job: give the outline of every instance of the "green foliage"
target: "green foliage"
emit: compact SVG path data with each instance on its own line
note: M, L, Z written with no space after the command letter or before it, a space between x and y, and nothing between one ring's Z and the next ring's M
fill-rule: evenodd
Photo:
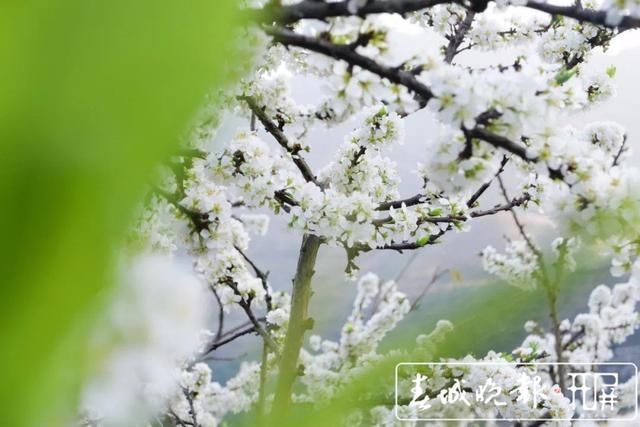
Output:
M0 336L2 340L0 355L0 399L3 403L3 426L62 426L67 415L74 410L74 396L85 366L83 336L96 308L99 294L110 284L117 248L156 164L173 150L205 95L224 81L224 61L228 61L230 35L238 21L234 0L150 1L23 0L3 2L0 25L0 214L1 237Z

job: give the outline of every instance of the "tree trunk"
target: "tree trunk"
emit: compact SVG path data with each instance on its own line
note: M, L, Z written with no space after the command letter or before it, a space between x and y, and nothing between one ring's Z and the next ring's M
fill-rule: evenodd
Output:
M274 414L283 415L289 410L293 385L298 372L298 359L300 350L302 346L305 332L312 327L312 320L308 318L308 305L312 293L311 286L311 280L314 273L314 268L320 243L320 237L310 234L304 234L293 285L290 317L284 347L282 351L273 410Z

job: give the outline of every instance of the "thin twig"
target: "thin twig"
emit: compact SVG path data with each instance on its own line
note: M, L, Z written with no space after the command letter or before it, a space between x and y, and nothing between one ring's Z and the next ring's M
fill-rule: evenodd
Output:
M424 297L428 291L448 270L438 271L437 268L430 280L423 288L421 292L415 299L412 303L409 310L410 312L414 311L418 308L421 301Z
M263 288L265 292L265 301L268 311L272 311L272 299L269 288L268 283L268 278L269 272L265 272L258 267L239 247L235 246L235 249L242 255L245 260L251 267L254 271L256 275L261 281Z
M227 338L221 340L217 340L209 346L207 350L204 353L205 355L212 352L221 347L243 336L251 333L255 333L256 331L255 327L252 327L242 330L234 334Z
M502 173L504 172L505 167L508 162L510 158L507 156L503 156L500 166L498 170L491 179L486 182L470 197L466 203L467 207L471 208L490 186L494 179L498 177Z
M521 235L531 250L537 257L538 259L542 259L542 254L540 250L535 245L531 240L525 230L524 226L520 220L517 214L513 209L509 209L513 219ZM501 176L498 176L497 178L500 188L502 194L505 199L509 201L509 197L505 186Z
M444 62L451 64L454 58L460 51L458 49L464 40L465 36L471 28L471 26L475 17L475 12L468 10L463 20L458 24L454 33L450 37L449 42L446 48L445 53Z
M618 165L622 155L627 149L626 146L627 139L627 135L625 134L623 138L623 141L618 151L614 157L612 164L614 167Z
M238 303L245 313L253 325L257 333L262 336L262 337L273 352L277 354L278 352L278 348L270 334L261 326L253 312L250 306L250 302L241 299ZM240 294L236 287L232 287L238 296Z
M211 286L210 288L216 300L219 307L218 320L218 324L217 331L215 337L215 341L221 340L224 323L224 308L221 300L216 290Z

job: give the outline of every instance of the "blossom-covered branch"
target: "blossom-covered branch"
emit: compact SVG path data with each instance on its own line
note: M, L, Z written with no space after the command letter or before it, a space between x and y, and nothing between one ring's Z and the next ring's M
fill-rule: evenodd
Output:
M290 143L287 137L282 131L265 113L263 107L259 106L253 98L249 96L244 96L239 98L248 104L249 107L258 119L263 124L265 128L276 140L291 156L293 161L296 165L305 179L306 180L315 184L319 185L313 172L308 164L300 154L301 148Z
M305 0L294 4L273 9L268 11L275 15L275 20L280 23L286 24L295 22L304 19L318 19L323 20L329 18L344 16L359 16L363 17L371 14L386 13L397 13L402 14L423 9L440 4L448 3L450 1L444 0L377 0L362 2L355 2L350 0L346 0L335 2L330 2ZM271 14L267 12L267 17Z
M431 90L426 86L418 81L414 74L397 67L391 67L383 65L371 59L357 53L354 49L347 45L339 45L317 38L306 36L284 28L274 27L265 27L265 31L273 37L274 41L290 46L294 46L311 50L339 60L343 60L352 65L361 67L378 75L389 80L390 82L400 84L413 91L418 98L420 103L424 106L433 96Z
M328 2L305 0L294 4L270 10L268 15L274 14L276 22L285 24L294 22L304 19L324 19L342 16L359 16L363 17L371 14L388 13L396 13L403 14L427 9L437 5L449 3L461 5L482 12L489 2L430 0L382 0L366 1L361 4L357 1L347 0L336 2ZM622 31L640 27L640 17L629 15L623 15L617 19L608 18L608 11L589 9L577 4L569 6L561 6L533 0L522 2L512 2L517 6L522 6L557 16L562 16L597 25L620 29ZM481 2L484 6L478 6ZM615 5L609 6L614 9Z
M288 46L294 46L321 53L336 59L345 61L352 66L359 66L380 76L387 79L391 82L404 86L415 94L421 106L425 106L434 96L431 90L417 79L412 72L405 71L400 67L388 67L357 53L347 45L339 45L317 38L305 36L286 29L274 27L266 27L264 31L273 36L274 40ZM465 131L470 137L479 139L516 155L526 161L534 161L535 157L528 155L526 147L518 144L503 136L495 134L483 127L476 126L471 129ZM549 169L551 176L555 178L562 178L561 172L555 169ZM478 118L482 119L480 114Z

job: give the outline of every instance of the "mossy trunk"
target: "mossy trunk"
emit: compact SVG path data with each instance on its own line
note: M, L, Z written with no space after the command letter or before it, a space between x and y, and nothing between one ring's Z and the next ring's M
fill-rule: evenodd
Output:
M305 332L312 327L312 321L308 316L308 309L310 298L312 294L311 283L319 247L321 242L319 237L311 234L304 234L298 261L296 273L293 284L290 318L287 332L279 366L279 376L277 380L276 391L274 402L273 413L277 415L283 415L288 411L291 401L292 388L298 373L298 361L300 350L302 346Z

